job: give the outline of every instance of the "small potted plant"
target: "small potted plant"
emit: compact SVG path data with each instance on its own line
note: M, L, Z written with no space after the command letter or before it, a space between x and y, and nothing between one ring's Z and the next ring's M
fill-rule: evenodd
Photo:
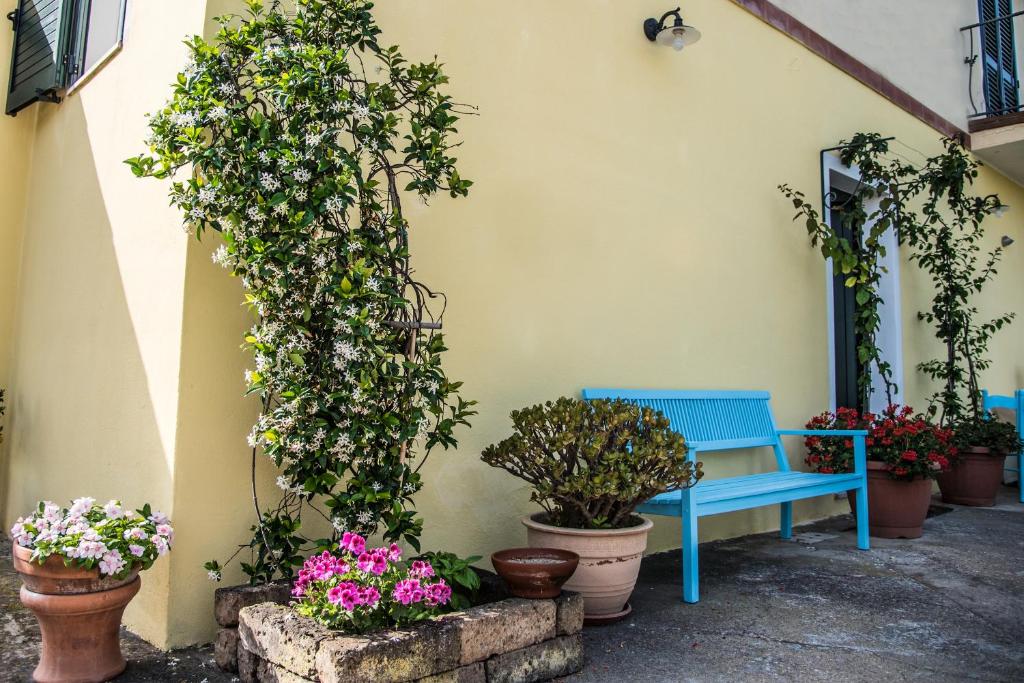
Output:
M1019 453L1022 444L1016 430L1012 424L996 420L991 414L983 414L979 417L964 419L955 426L955 439L959 450L952 464L952 468L937 478L943 502L971 506L993 506L1001 483L1007 455Z
M826 412L811 419L806 426L811 429L867 429L867 464L869 526L871 535L883 538L916 538L921 537L930 502L932 489L931 481L947 469L956 452L951 431L937 426L908 406L900 407L892 405L879 415L871 413L860 414L856 409L840 408L834 413ZM806 463L820 473L844 473L853 471L853 441L809 437L804 441L807 449ZM856 511L856 491L849 492L850 510Z
M123 611L140 589L139 571L149 568L157 558L168 552L173 541L173 530L167 518L147 505L135 512L113 499L100 507L93 498L77 498L68 509L45 500L28 518L19 518L12 528L14 566L24 584L20 594L22 603L36 614L42 635L41 659L33 674L35 680L52 682L71 681L79 682L106 681L120 674L127 665L120 651L119 630Z
M590 623L617 620L630 612L627 602L634 587L652 523L634 513L639 504L665 491L692 486L701 477L700 464L689 462L684 437L671 429L668 419L659 412L616 400L586 401L566 397L512 412L513 435L483 450L482 460L492 466L502 468L532 485L531 499L545 511L524 518L529 546L570 550L580 556L578 568L564 588L583 594L586 620Z

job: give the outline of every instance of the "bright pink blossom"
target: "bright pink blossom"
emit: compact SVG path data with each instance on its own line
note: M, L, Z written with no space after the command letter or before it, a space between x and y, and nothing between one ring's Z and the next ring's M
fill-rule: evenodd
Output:
M346 531L343 535L340 544L341 548L349 550L356 555L360 555L365 551L366 539L358 534Z
M425 603L430 607L447 604L451 598L452 590L444 580L439 581L425 586Z
M420 602L425 596L424 591L418 579L405 579L396 583L393 593L393 598L397 601L404 605Z
M433 577L435 574L433 567L429 562L417 560L412 563L409 573L411 577L423 579Z

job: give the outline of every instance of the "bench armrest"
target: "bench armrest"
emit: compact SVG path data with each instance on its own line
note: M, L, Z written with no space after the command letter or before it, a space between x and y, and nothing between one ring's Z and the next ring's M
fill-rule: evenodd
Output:
M833 437L843 437L852 438L854 446L854 472L866 477L866 438L868 434L868 430L813 430L803 429L801 430L775 430L778 435Z

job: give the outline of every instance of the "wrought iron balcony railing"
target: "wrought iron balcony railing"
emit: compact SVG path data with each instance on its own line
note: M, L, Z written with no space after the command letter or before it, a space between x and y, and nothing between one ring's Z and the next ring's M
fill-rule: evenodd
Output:
M987 0L979 3L980 22L960 28L961 32L969 33L969 53L964 61L969 70L969 95L972 112L968 117L972 123L980 119L1016 113L1023 110L1018 74L1020 70L1016 42L1016 28L1023 28L1017 22L1024 21L1024 10L1013 12L1011 0Z

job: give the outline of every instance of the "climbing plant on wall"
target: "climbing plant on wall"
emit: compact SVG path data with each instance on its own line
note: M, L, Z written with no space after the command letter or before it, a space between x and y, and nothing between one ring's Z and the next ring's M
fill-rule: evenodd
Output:
M219 31L210 43L198 36L187 41L192 61L178 77L169 103L150 117L149 153L127 160L135 174L171 180L170 201L184 212L186 230L199 238L213 230L221 240L213 259L239 277L256 322L243 339L255 362L244 378L248 391L261 397L262 410L249 438L253 461L260 449L280 467L281 501L263 509L252 492L258 516L249 545L253 558L242 567L254 582L292 575L304 549L336 539L309 540L302 535L302 514L320 514L332 522L336 534L345 529L417 545L423 523L411 508L412 497L422 486L419 470L431 449L456 445L455 429L475 413L440 365L445 345L439 330L444 298L414 278L402 201L405 196L466 195L472 182L460 177L454 156L456 123L465 111L443 92L447 79L439 62L408 63L396 47L381 45L370 2L362 0L298 0L295 12L285 12L278 4L249 0L247 15L218 17ZM206 568L218 579L222 563L211 561Z
M887 255L882 237L894 224L898 206L885 190L889 184L877 165L876 154L884 153L887 142L876 136L857 134L852 140L840 142L840 159L847 166L862 164L860 181L848 199L840 201L834 196L827 196L828 209L837 209L842 221L841 225L832 225L823 218L802 192L782 184L778 188L793 204L797 211L794 220L803 219L812 245L819 248L823 257L831 260L835 274L842 276L844 286L853 290L856 303L854 326L859 371L857 378L858 409L863 412L869 411L872 391L872 371L877 372L882 381L888 404L898 388L893 379L891 366L884 359L877 342L881 324L879 310L884 302L878 291L882 275L887 271L881 261ZM869 213L866 206L877 198L877 206Z
M978 372L990 367L987 351L992 335L1015 318L1012 312L981 320L975 299L996 274L1003 247L982 251L983 219L1004 207L997 195L977 195L971 190L980 166L954 137L943 140L943 151L918 165L890 154L889 140L876 133L860 133L841 144L840 159L845 164L860 169L860 185L843 209L843 218L853 229L854 241L845 240L834 227L827 225L802 193L784 185L779 187L799 211L795 218L804 218L811 240L846 278L845 285L856 289L858 356L865 368L858 382L864 407L870 391L870 362L874 363L888 390L893 387L890 369L881 361L875 338L879 327L878 307L883 303L877 292L885 249L877 240L891 227L910 252L909 258L930 276L935 291L929 309L918 312L918 319L931 325L944 350L944 356L919 363L918 369L941 386L931 398L932 407L940 411L943 424L953 425L982 418ZM869 199L878 201L870 213L864 209Z

